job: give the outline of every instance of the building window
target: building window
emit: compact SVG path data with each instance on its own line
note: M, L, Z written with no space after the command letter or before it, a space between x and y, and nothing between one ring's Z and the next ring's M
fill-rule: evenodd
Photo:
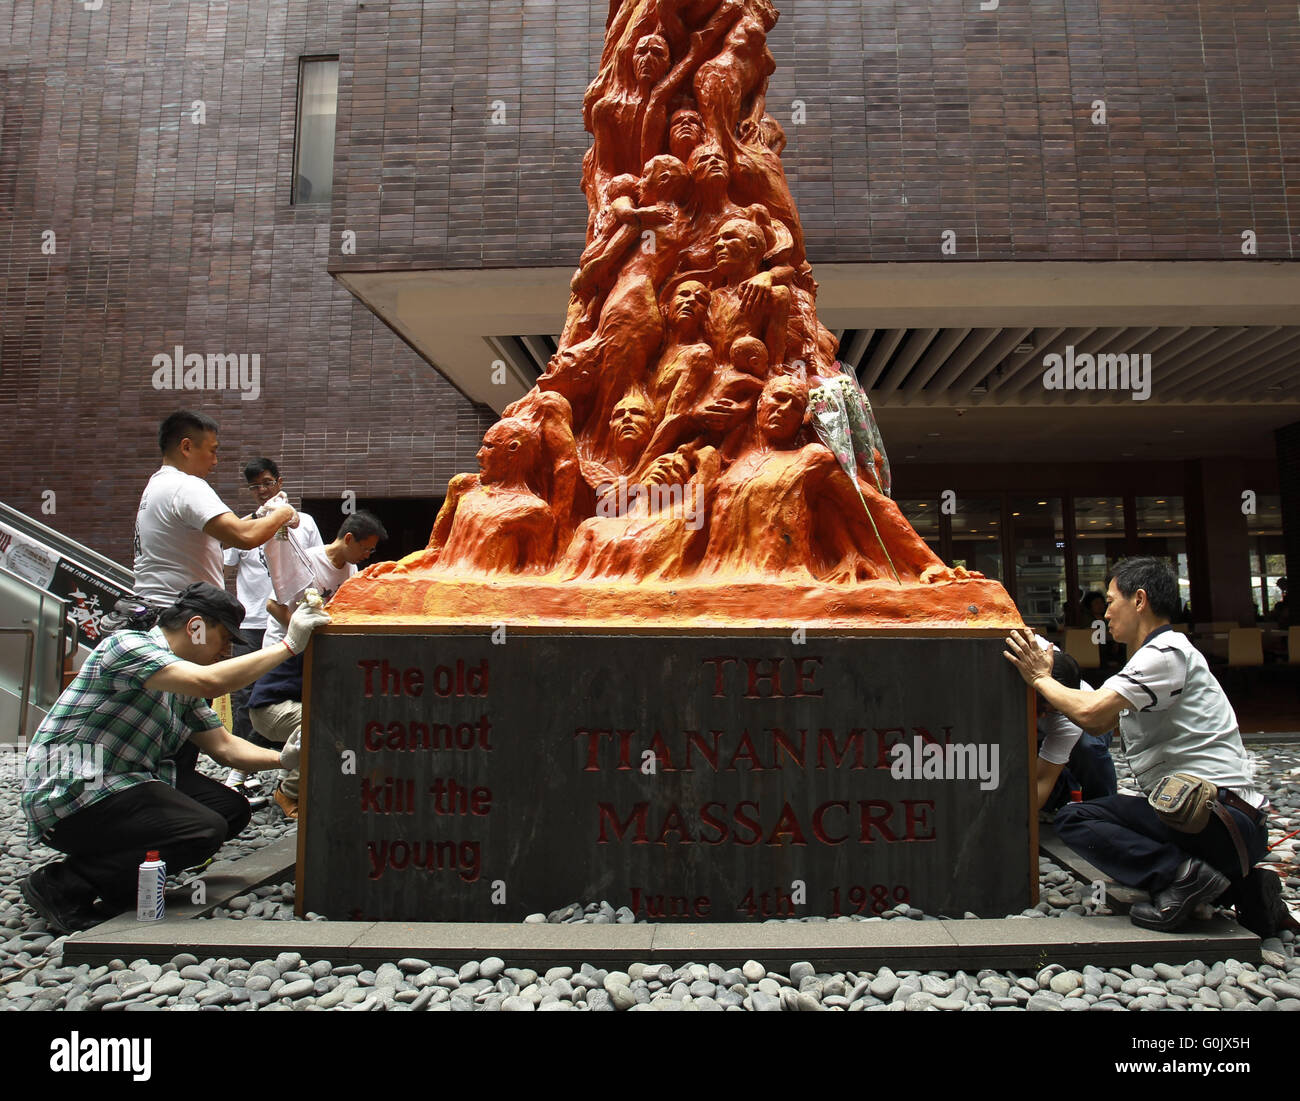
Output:
M1077 626L1090 627L1096 617L1089 597L1096 593L1105 594L1111 566L1127 554L1124 502L1122 497L1094 497L1074 496L1076 577L1078 604Z
M968 498L959 496L955 503L956 510L951 519L951 564L980 572L990 579L1003 581L1003 571L1001 528L1002 505L1000 497Z
M1268 620L1274 619L1273 606L1285 595L1276 583L1287 574L1281 517L1281 495L1259 495L1255 512L1247 514L1250 550L1250 566L1252 587L1256 616Z
M900 499L895 502L909 523L921 538L938 557L943 558L940 514L937 500L919 499Z
M1175 569L1179 591L1180 611L1174 621L1184 621L1184 615L1190 601L1190 581L1183 498L1179 496L1137 496L1136 501L1137 539L1137 554L1166 558Z
M338 58L301 60L299 71L297 123L292 203L296 205L329 204L332 194L333 160L337 102Z
M1020 612L1028 626L1041 630L1055 630L1064 622L1066 597L1065 540L1061 497L1014 497L1010 500L1015 576L1015 595Z

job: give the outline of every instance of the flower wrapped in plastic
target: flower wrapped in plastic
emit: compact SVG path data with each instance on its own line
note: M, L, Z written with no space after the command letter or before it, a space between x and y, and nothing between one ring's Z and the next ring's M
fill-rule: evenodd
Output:
M847 421L849 437L854 456L882 494L891 496L892 480L884 443L869 400L851 367L843 363L838 363L840 374L832 377L824 385L838 389Z
M822 379L810 390L808 407L812 425L819 439L835 456L840 466L849 477L866 513L896 580L898 575L883 539L880 534L858 481L857 469L860 456L852 427L854 417L849 408L854 405L859 411L858 420L862 422L861 411L864 398L854 378L842 374L829 379ZM880 481L872 452L867 450L865 466L880 486ZM863 446L870 446L869 436L863 435Z

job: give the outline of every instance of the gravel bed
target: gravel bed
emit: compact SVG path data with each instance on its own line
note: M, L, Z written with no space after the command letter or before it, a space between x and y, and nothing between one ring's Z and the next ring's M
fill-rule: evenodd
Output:
M1300 1010L1300 965L1292 932L1265 941L1260 965L1230 961L1072 970L1053 963L1033 972L923 972L907 970L819 973L806 961L775 971L752 959L739 968L710 963L634 964L625 972L591 967L513 968L494 956L453 969L425 959L397 959L371 969L284 953L267 960L197 958L183 953L163 962L113 960L108 966L62 966L60 938L22 902L17 883L35 867L57 855L41 844L27 845L15 778L0 777L0 982L0 1010L196 1011L201 1010L506 1011L971 1011ZM1300 753L1292 746L1255 747L1259 783L1269 791L1274 805L1272 841L1300 826ZM1040 859L1041 903L1017 916L1027 919L1093 912L1089 888L1047 859ZM258 887L212 915L258 920L300 920L292 914L293 883ZM238 859L296 830L272 804L255 811L248 831L221 849L218 859ZM524 919L530 923L631 923L634 915L607 902L574 902ZM1287 871L1283 890L1293 905L1300 897L1296 837L1274 848L1272 858ZM939 920L902 904L878 916L805 917L788 921ZM1122 762L1117 761L1122 783L1132 783Z

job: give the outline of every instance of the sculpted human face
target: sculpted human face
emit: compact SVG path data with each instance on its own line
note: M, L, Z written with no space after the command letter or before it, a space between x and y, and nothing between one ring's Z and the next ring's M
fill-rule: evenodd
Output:
M770 438L778 442L784 442L794 437L801 425L806 405L806 395L794 380L778 379L764 389L757 406L757 422L760 429Z
M518 436L516 427L499 423L489 429L476 456L479 464L481 480L486 483L496 482L504 480L511 474L517 462L517 456L523 445Z
M703 320L707 314L711 297L709 290L697 281L688 281L679 286L670 302L669 311L670 320L675 327L682 327Z
M743 342L739 348L733 349L733 365L738 369L756 377L762 377L767 367L767 357L765 348L760 342Z
M690 165L692 175L698 182L716 184L729 182L730 172L728 162L722 151L715 146L701 146L692 153Z
M674 158L659 157L655 159L647 177L644 187L644 199L648 202L654 202L663 199L674 200L684 196L690 181L684 165Z
M658 82L667 72L671 64L669 48L665 40L657 35L648 35L639 40L634 50L634 65L638 80L643 84L651 85Z
M625 398L616 405L611 416L610 425L616 439L628 445L635 444L643 446L648 442L652 431L650 411L646 403L638 398Z
M722 227L715 243L715 264L722 271L753 270L762 252L764 241L758 227L749 222L731 221Z
M670 129L670 147L677 156L681 157L683 152L688 155L704 140L704 130L701 117L696 111L684 110L676 113L673 117Z

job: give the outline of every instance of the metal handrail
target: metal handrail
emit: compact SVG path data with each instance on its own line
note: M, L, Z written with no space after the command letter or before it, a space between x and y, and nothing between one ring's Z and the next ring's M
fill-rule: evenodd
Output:
M0 521L10 525L21 532L53 549L80 566L134 592L135 581L133 572L115 561L81 544L60 532L43 524L26 514L0 501Z
M25 656L22 685L20 696L20 718L18 730L21 736L26 734L27 717L36 680L37 660L40 654L40 640L36 637L47 602L53 605L58 615L59 629L53 643L56 649L58 674L54 686L61 690L61 683L67 647L69 622L68 601L44 589L4 566L0 566L0 575L34 594L41 610L30 627L0 628L0 634L28 634L27 652Z
M22 634L27 637L20 702L18 732L20 737L25 736L27 729L27 714L32 683L34 676L34 664L36 640L36 630L32 628L0 628L0 635Z

